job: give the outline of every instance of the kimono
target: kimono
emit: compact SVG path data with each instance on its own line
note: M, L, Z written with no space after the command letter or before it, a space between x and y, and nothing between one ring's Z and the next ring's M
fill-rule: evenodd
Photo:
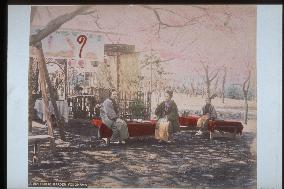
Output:
M155 113L158 117L158 119L164 118L167 117L167 119L170 123L171 127L170 125L168 132L170 133L174 133L179 131L180 130L179 119L178 109L176 103L172 100L168 102L165 101L158 105L155 111Z
M111 128L115 121L118 117L117 110L115 104L112 100L108 98L102 104L100 110L100 116L104 124L109 128Z
M103 103L100 110L100 114L102 121L108 128L112 129L113 135L112 133L111 141L117 141L117 140L121 141L126 139L129 137L128 128L126 122L119 118L118 117L118 109L116 104L115 101L114 101L110 99L106 99Z

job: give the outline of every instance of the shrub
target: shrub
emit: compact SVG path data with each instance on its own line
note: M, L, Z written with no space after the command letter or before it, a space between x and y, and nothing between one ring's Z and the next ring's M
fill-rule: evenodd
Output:
M227 89L225 93L225 97L227 98L236 99L244 99L244 95L242 90L242 86L240 85L230 85ZM254 97L255 97L253 90L253 89L250 88L248 91L248 100L250 100Z
M142 100L138 99L134 99L133 102L130 103L129 108L130 111L133 117L134 118L138 119L139 118L143 118L144 116L144 112L145 106Z
M230 85L226 91L225 95L227 98L236 99L243 99L243 94L242 89L240 85Z

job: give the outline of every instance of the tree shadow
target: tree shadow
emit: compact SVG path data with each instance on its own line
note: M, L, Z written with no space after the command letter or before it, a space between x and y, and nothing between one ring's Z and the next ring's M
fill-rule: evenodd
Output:
M175 143L170 144L164 143L160 144L153 137L139 138L131 138L125 145L121 144L113 144L109 146L99 146L100 142L95 136L93 141L89 137L93 136L90 130L96 133L96 128L86 125L78 125L74 124L66 129L66 136L68 145L61 144L57 145L56 154L52 154L48 153L48 145L42 147L40 152L43 152L43 160L48 162L38 166L29 164L29 181L39 178L49 180L59 180L88 182L90 186L98 187L103 185L107 187L117 186L124 187L198 187L208 186L219 188L226 188L235 187L238 183L241 187L250 186L255 186L256 176L256 159L250 152L250 145L255 137L254 133L245 132L241 137L236 139L224 138L217 138L212 140L200 137L195 137L190 131L179 133L174 136ZM60 134L56 131L56 138ZM87 137L82 139L81 135Z

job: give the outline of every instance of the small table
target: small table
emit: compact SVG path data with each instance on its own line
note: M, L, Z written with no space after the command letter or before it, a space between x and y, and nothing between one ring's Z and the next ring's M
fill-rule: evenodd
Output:
M30 135L32 136L28 136L28 144L32 146L33 146L33 160L32 158L33 163L34 163L39 160L38 155L39 150L39 146L40 144L48 141L52 141L50 145L50 146L53 151L53 143L54 137L53 137L49 135Z

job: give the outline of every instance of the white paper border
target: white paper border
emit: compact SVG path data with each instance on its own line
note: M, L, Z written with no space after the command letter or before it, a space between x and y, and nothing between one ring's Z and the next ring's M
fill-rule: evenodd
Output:
M278 189L282 188L282 6L278 5L262 5L257 7L257 187L260 188L272 189L273 188Z
M257 188L282 188L282 89L282 9L282 5L259 5L257 8L257 94L258 103L257 110ZM8 188L28 188L28 137L28 82L29 28L30 24L29 21L30 5L8 5L8 52L7 57L8 61L7 84L8 88L7 93L7 184Z

